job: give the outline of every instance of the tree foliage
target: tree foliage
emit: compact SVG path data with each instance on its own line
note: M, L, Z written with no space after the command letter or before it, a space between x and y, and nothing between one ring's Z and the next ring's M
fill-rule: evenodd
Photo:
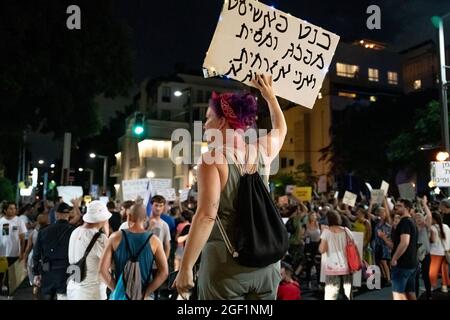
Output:
M127 27L116 19L112 11L112 0L82 1L51 0L47 1L29 0L31 1L3 1L0 5L0 38L4 45L0 51L1 68L0 73L0 94L1 98L0 121L1 148L13 149L14 152L2 153L3 162L10 168L12 153L15 158L24 128L43 132L54 132L58 138L65 132L71 132L74 140L96 134L101 129L94 98L102 93L107 97L126 94L132 82L132 53L129 48L129 33ZM66 21L69 16L66 11L70 4L77 4L81 10L81 30L69 30L66 26Z

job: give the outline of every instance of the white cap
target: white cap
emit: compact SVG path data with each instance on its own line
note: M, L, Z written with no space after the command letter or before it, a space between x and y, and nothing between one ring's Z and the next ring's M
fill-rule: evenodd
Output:
M94 200L88 205L87 209L87 213L83 216L83 220L88 223L96 223L108 221L111 216L112 215L107 208L104 202L103 202L99 200Z

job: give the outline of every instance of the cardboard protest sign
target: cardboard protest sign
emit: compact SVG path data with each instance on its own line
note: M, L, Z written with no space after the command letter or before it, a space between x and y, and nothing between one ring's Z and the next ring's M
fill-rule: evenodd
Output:
M170 179L150 179L150 184L154 194L155 190L159 190L168 189L172 187L172 180Z
M166 188L168 189L164 189L156 190L157 191L153 194L156 195L158 195L163 196L166 200L167 201L175 201L176 199L176 193L174 188Z
M285 189L285 193L286 195L290 195L294 192L295 188L295 185L287 185Z
M376 204L380 205L383 204L385 195L384 196L384 191L380 189L373 189L371 193L371 202L372 204Z
M83 195L83 188L80 186L58 186L57 188L58 194L63 200L66 204L71 205L71 200L81 198Z
M181 203L182 202L189 200L188 199L190 189L188 188L186 189L181 190L179 198Z
M131 200L135 201L138 197L144 199L144 206L147 206L149 199L151 191L151 187L149 179L137 179L133 180L122 180L122 187L123 201Z
M327 176L325 175L323 175L319 177L318 186L318 193L323 193L327 192Z
M413 184L411 183L406 183L398 185L399 192L402 199L406 199L412 201L415 199L416 195L415 188Z
M344 197L342 203L347 204L349 206L354 207L357 199L357 195L351 192L347 191L346 191L344 195Z
M384 195L387 196L389 187L389 183L387 183L387 182L383 180L381 185L380 189L384 191Z
M431 173L431 179L433 182L435 186L442 187L450 187L450 161L444 161L440 162L432 162L430 163Z
M17 288L21 285L27 276L27 271L24 265L24 264L19 261L16 261L15 263L10 266L9 266L8 270L9 290L11 295L15 292Z
M312 187L296 187L294 191L294 195L300 200L303 202L310 202L312 199Z
M271 74L273 78L273 86L278 96L312 109L318 95L339 41L339 36L303 20L254 0L229 0L224 3L217 26L203 65L205 78L220 75L228 77L250 85L256 74Z

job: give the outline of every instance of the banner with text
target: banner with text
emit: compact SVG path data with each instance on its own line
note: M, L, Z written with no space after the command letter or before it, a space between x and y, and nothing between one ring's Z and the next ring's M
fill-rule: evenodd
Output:
M224 3L217 26L203 65L205 77L225 76L250 85L256 74L271 74L273 78L273 86L278 96L309 108L313 108L339 41L339 36L303 20L254 0L229 0Z
M435 186L442 187L450 187L450 161L445 161L441 162L431 162L431 178L435 185Z

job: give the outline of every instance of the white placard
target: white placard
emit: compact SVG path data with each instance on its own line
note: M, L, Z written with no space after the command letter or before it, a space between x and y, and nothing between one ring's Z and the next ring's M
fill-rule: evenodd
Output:
M431 178L435 185L439 187L450 187L450 161L444 161L442 162L431 162Z
M251 80L255 79L255 74L271 74L273 78L273 87L278 96L312 109L318 95L339 41L339 36L321 28L254 0L241 1L237 0L230 0L225 2L212 40L203 65L205 78L220 75L235 79L251 86Z
M146 179L124 180L122 182L122 189L123 201L126 201L130 200L135 201L139 197L144 200L144 205L147 206L149 199L151 191L151 187L149 179L145 178Z
M83 188L80 186L58 186L57 188L58 194L61 198L62 196L63 202L64 202L69 205L72 206L71 200L81 198L83 195Z
M327 176L325 175L323 175L319 177L318 186L318 193L323 193L327 192Z
M379 189L373 189L371 193L371 203L373 204L377 204L379 205L383 204L385 195L383 190Z
M361 258L363 258L363 245L364 233L360 232L352 232L352 235L356 244ZM325 252L324 254L321 255L321 267L320 278L320 282L324 283L325 281L325 272L326 260L327 256ZM353 273L353 286L357 287L361 287L361 282L362 272L360 269L360 271Z
M168 189L172 187L172 180L170 179L150 179L150 182L152 190L159 190Z
M406 183L398 185L399 192L402 199L406 199L412 201L415 199L416 195L415 188L412 183Z
M381 185L380 189L384 191L384 195L387 196L389 187L389 183L387 183L387 182L383 180L381 184Z
M166 201L175 201L176 199L176 193L174 188L167 188L169 189L164 189L156 190L155 195L159 195L164 197Z
M351 207L354 207L357 199L357 195L351 192L347 191L346 191L344 195L344 197L342 203L346 204Z
M292 194L294 191L296 186L294 185L287 185L285 189L285 194L288 195L292 195Z
M190 189L188 188L186 189L181 190L179 198L180 198L180 202L183 202L188 200L189 193Z

